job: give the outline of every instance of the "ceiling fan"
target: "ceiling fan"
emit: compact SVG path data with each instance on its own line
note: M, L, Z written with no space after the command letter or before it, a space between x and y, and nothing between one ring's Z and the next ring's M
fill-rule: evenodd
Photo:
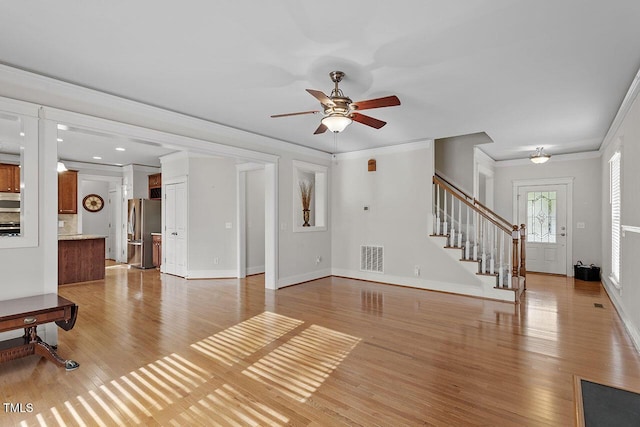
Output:
M354 102L339 89L338 84L346 74L341 71L332 71L329 74L335 86L329 97L320 91L311 89L306 89L306 91L319 100L322 106L324 116L314 134L321 134L328 130L332 132L341 132L353 121L378 129L382 128L387 122L359 113L358 111L368 109L395 106L400 105L400 101L396 95L379 98ZM272 118L310 114L316 114L322 112L317 110L299 112L273 115Z

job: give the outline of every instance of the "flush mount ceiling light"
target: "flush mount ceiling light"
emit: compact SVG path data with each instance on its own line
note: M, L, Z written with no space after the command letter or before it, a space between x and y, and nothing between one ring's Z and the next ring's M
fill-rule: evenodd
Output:
M534 163L537 164L541 164L547 162L551 156L551 155L542 152L543 148L544 147L537 147L535 153L530 156L530 160Z

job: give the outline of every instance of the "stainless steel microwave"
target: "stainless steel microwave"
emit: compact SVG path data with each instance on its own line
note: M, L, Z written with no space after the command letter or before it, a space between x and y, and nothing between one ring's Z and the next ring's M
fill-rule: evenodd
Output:
M0 212L20 212L21 199L20 198L20 193L4 193L0 192Z

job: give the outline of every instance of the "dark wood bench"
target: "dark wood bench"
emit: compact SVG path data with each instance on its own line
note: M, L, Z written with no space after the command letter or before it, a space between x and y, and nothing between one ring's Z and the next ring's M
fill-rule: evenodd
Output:
M0 342L0 363L35 354L41 355L60 366L64 366L68 370L78 369L79 364L73 360L61 358L54 347L41 340L37 333L37 325L53 322L66 331L72 329L77 318L78 306L74 303L56 294L46 294L29 297L0 301L0 332L4 332L24 328L25 333L22 337L7 340Z

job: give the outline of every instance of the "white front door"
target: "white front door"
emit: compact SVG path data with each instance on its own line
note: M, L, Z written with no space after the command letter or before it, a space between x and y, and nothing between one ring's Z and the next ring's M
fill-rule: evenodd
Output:
M164 205L165 231L163 235L162 251L163 253L163 272L183 277L185 277L187 272L186 263L186 234L187 230L186 223L187 218L186 205L186 183L177 183L175 184L167 184L164 189Z
M537 272L557 274L567 274L567 242L569 238L567 223L567 185L559 184L557 185L535 185L518 187L518 223L526 225L527 234L526 245L526 271Z

